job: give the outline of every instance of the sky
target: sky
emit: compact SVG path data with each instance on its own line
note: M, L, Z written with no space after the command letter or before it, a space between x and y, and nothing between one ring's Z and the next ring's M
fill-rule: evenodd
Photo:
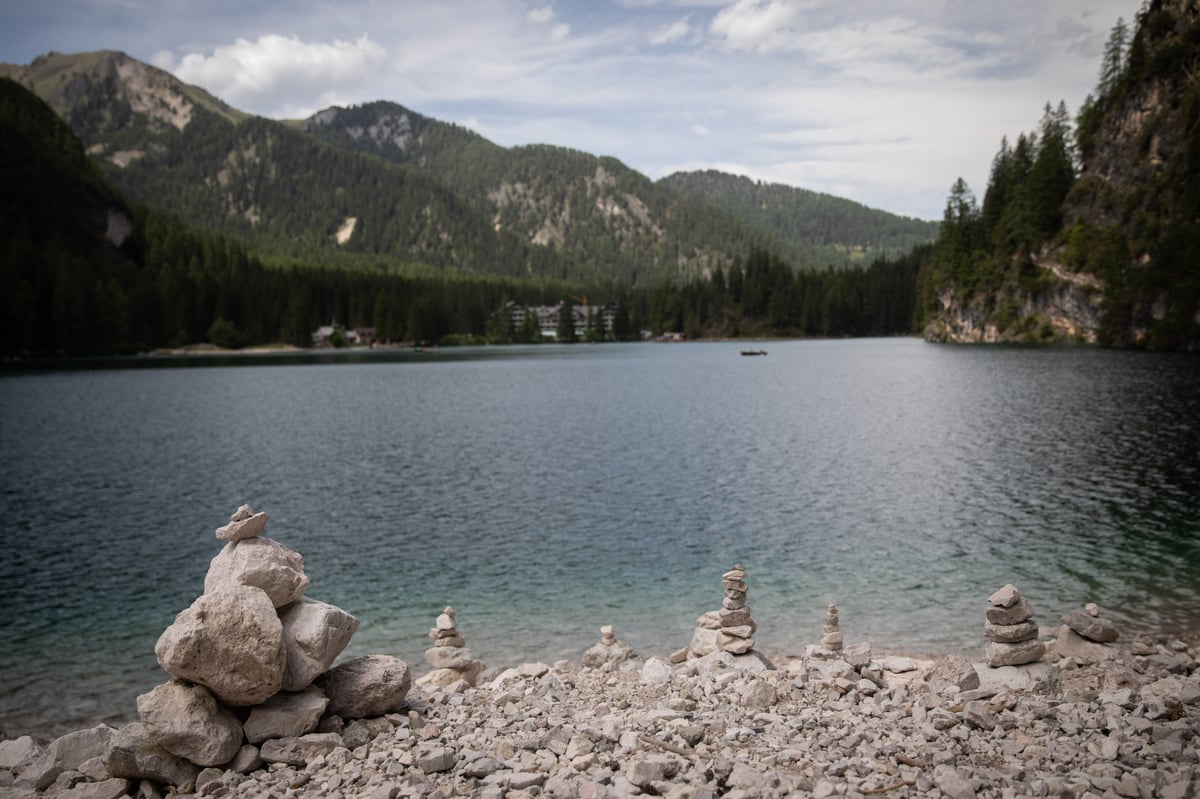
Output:
M836 195L901 215L940 220L951 184L961 175L980 198L1002 137L1036 130L1045 104L1065 101L1072 115L1097 81L1104 44L1119 16L1132 23L1141 0L484 0L0 0L0 61L25 65L41 53L120 50L206 89L236 108L273 119L298 119L330 106L389 100L427 116L468 127L502 146L545 143L612 157L654 179L682 170L713 169Z

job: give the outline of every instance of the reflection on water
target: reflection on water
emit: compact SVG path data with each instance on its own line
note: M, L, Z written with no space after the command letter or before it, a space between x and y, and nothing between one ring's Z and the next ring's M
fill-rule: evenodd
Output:
M197 360L208 368L110 368L131 362L88 362L91 368L6 374L0 379L0 436L5 462L0 494L6 549L0 571L0 715L7 730L131 716L134 697L164 679L152 656L157 634L201 591L207 563L220 547L211 532L243 501L269 513L268 534L304 554L313 597L339 605L363 620L348 653L389 652L422 667L427 630L440 608L452 603L473 652L493 665L528 659L578 658L607 622L644 654L665 654L686 644L696 617L720 603L719 575L736 561L746 564L761 648L782 654L819 640L826 602L837 601L847 640L870 640L878 650L978 651L986 596L1005 582L1016 582L1045 626L1088 601L1097 601L1130 632L1196 625L1200 603L1200 362L1194 358L1075 349L938 347L906 339L833 342L771 342L767 358L739 358L739 343L506 348L321 357L273 356Z

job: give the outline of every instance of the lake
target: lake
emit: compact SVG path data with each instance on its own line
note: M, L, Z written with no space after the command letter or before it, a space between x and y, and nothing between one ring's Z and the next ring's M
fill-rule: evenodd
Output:
M746 566L759 649L782 656L819 641L827 602L837 602L846 642L870 641L876 652L980 654L987 595L1011 581L1029 598L1042 625L1095 600L1129 637L1200 629L1200 357L1091 349L936 346L909 339L467 348L428 354L385 352L99 361L64 369L0 372L0 508L5 553L0 562L0 730L52 732L136 716L135 697L166 679L152 652L158 635L202 590L207 564L221 546L212 533L243 502L270 514L266 534L304 555L313 598L339 605L363 622L345 655L379 652L403 657L422 674L429 627L444 605L453 605L471 651L492 666L579 657L608 623L643 655L665 655L686 645L698 615L721 605L720 575L736 562ZM767 349L767 357L741 357L742 348Z

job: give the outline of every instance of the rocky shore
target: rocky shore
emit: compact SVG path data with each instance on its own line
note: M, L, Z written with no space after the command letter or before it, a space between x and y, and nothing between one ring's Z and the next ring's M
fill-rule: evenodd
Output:
M598 643L574 660L493 669L470 657L455 612L448 606L434 623L423 675L385 654L330 664L358 625L351 615L307 598L302 558L263 536L265 516L242 507L216 536L227 543L211 564L205 592L164 634L156 651L171 679L138 697L139 721L117 729L102 725L41 743L28 736L0 741L0 798L244 797L248 799L441 797L598 799L602 797L947 797L1071 797L1075 799L1185 799L1200 795L1200 641L1122 636L1092 603L1051 628L1032 624L1032 609L1012 585L980 602L987 612L978 652L929 659L873 653L870 643L844 640L835 606L829 605L824 639L797 656L772 658L754 648L746 569L739 565L722 576L723 608L700 616L692 642L669 653L639 655L605 624Z

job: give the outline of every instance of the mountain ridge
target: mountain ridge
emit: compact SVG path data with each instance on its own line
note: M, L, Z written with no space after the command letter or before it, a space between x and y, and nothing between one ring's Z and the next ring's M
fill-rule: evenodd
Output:
M640 285L707 275L738 261L752 248L768 248L799 269L847 265L851 259L823 245L815 245L678 192L625 166L619 160L547 144L504 148L467 129L427 117L390 101L324 109L306 120L274 121L244 113L156 68L114 51L72 55L46 54L25 67L2 65L0 70L39 93L71 125L127 197L173 210L187 221L248 240L265 257L295 262L299 254L360 268L412 268L459 269ZM339 156L302 144L290 135L305 135L340 152L374 157L391 168ZM282 143L297 156L287 163L277 161L269 143ZM299 236L295 215L302 216L320 235ZM411 236L387 225L388 214L407 220ZM337 169L361 175L354 187L342 185ZM316 209L311 193L330 200L337 212ZM208 137L188 136L188 128L198 122Z

